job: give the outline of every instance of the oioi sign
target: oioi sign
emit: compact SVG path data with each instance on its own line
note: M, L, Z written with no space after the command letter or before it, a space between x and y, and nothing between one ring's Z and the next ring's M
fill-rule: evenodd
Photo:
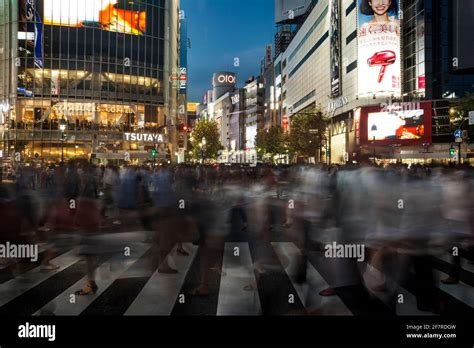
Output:
M217 77L217 81L220 83L224 84L234 84L235 82L235 76L229 75L220 75Z
M213 79L213 86L216 87L227 86L231 86L235 85L236 81L236 77L235 73L229 72L219 72L214 74Z

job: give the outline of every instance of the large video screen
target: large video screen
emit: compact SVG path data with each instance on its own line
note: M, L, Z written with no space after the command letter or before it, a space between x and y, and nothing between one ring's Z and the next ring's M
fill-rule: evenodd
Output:
M359 96L370 95L389 95L393 94L397 96L401 94L401 65L399 3L400 0L359 0L358 23L358 71L359 75L358 92Z
M147 16L146 11L134 11L121 8L119 0L44 0L44 24L49 25L76 27L96 27L108 31L136 35L141 35L146 32Z
M425 135L424 110L413 110L409 111L400 111L384 112L368 113L368 140L382 141L389 140L421 140Z
M392 103L388 104L384 103L378 106L363 107L358 113L356 110L355 119L356 141L359 145L363 146L375 144L382 146L398 145L407 146L414 146L432 142L432 106L430 102L416 102L412 103Z

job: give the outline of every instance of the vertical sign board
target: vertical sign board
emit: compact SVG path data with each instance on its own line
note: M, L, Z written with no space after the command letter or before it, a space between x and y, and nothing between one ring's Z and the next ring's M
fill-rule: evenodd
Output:
M266 47L265 64L265 69L267 69L271 64L273 59L272 58L272 45L267 45Z
M187 72L188 65L187 58L188 42L187 25L187 21L183 11L180 20L180 66L179 89L179 94L187 94L187 87L188 79L187 75L188 71Z
M358 0L358 92L359 96L375 95L388 95L401 96L401 53L400 42L401 28L399 16L399 0L372 1L368 0Z
M331 97L334 98L341 96L341 50L340 27L340 0L332 0L331 11L330 34L331 45L330 46L330 63L331 69L330 73L331 85Z
M470 127L472 125L474 125L474 111L470 111L469 114L469 123Z
M34 25L34 33L35 31L34 40L34 63L37 68L44 68L43 51L43 28L44 28L42 20L36 8L36 0L26 0L26 17L28 24L28 28L32 22Z

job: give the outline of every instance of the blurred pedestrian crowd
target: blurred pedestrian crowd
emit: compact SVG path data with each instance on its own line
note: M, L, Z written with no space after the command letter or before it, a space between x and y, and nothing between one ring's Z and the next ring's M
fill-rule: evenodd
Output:
M237 165L160 166L155 168L136 166L96 166L83 162L72 162L65 166L53 166L37 169L25 167L17 169L14 182L0 184L0 216L2 223L0 243L41 243L47 248L40 266L47 272L58 268L50 262L55 254L55 236L61 233L77 233L81 238L81 252L87 261L89 282L78 294L87 295L96 292L95 271L101 250L93 240L95 235L117 231L148 230L149 241L154 247L153 266L163 273L177 273L167 259L173 247L181 257L188 257L188 252L182 243L193 242L201 247L200 285L191 291L193 295L205 296L210 294L209 280L212 272L219 272L225 242L248 242L252 249L257 282L270 273L279 261L272 251L271 243L276 240L293 242L302 251L298 261L298 282L306 282L306 267L310 253L321 251L325 245L335 242L342 244L363 244L367 250L366 266L362 272L357 261L341 266L334 262L334 272L342 275L319 295L331 296L336 294L336 289L349 283L359 282L369 291L395 292L387 278L402 284L412 268L416 275L418 308L439 313L431 258L436 255L452 256L452 267L449 278L443 280L447 285L460 282L461 257L473 261L474 219L474 171L468 168L392 165L386 167L358 166L258 166L254 168ZM7 260L11 267L19 267L19 260ZM249 284L245 290L255 289L259 284Z

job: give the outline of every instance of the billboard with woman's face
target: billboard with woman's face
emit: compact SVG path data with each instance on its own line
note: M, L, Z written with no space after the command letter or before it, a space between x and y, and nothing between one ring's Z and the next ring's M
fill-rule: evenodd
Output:
M401 93L401 66L400 31L399 8L398 0L359 0L358 15L358 70L359 74L358 91L358 96L371 95L392 95L399 96Z

